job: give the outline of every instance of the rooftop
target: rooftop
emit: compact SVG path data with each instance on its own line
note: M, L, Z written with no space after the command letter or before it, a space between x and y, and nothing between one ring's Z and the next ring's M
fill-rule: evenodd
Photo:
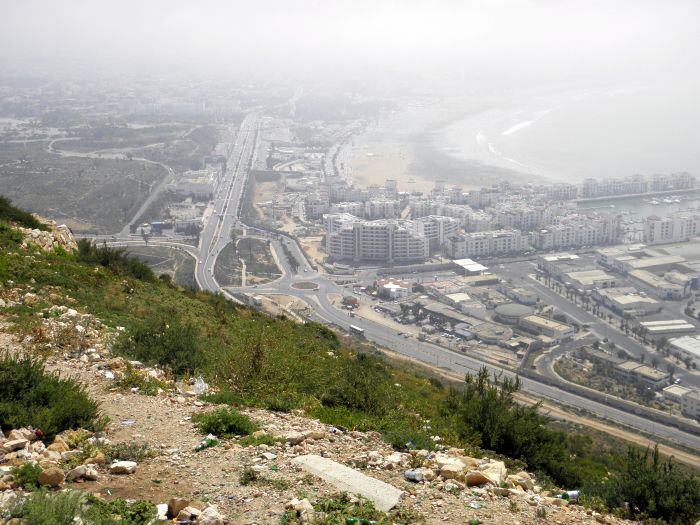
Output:
M696 335L697 336L686 336L675 338L670 340L670 344L675 347L698 357L700 357L700 336Z

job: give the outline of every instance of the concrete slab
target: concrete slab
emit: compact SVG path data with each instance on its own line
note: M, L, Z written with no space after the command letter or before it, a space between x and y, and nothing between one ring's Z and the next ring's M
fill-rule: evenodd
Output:
M292 461L306 471L321 478L334 486L340 491L361 496L373 502L376 508L387 513L398 504L403 492L395 487L377 479L365 475L358 471L339 463L317 455L305 455L296 457Z

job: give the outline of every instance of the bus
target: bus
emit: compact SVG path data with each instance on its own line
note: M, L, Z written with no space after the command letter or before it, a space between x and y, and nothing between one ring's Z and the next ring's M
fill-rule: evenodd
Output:
M350 325L350 332L361 337L364 337L364 329L359 327L355 325Z

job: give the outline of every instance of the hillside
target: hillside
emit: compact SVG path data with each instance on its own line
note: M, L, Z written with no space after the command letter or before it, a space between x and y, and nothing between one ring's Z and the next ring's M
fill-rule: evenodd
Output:
M165 504L174 496L205 513L198 523L293 523L298 520L321 523L437 523L621 523L623 518L656 517L671 523L692 523L700 517L700 490L697 477L654 455L554 429L533 407L520 407L511 398L519 385L480 375L456 390L382 358L348 349L331 330L316 324L301 325L285 318L272 318L210 294L179 288L121 252L75 242L52 224L37 225L7 204L0 212L0 347L3 351L0 422L5 433L1 507L20 494L16 469L21 469L26 490L37 486L39 468L46 484L98 494L101 499L78 503L85 523L104 523L93 516L116 497ZM339 486L310 473L304 466L306 456L320 456L351 468L355 473L383 481L402 493L397 504L384 513L365 501L338 495ZM140 501L130 505L119 500L105 512L121 523L145 523L155 507ZM57 492L36 492L23 505L56 507ZM562 489L581 491L579 500L561 498ZM53 372L78 381L58 384ZM43 358L43 363L23 361L22 354ZM136 463L112 465L112 459Z

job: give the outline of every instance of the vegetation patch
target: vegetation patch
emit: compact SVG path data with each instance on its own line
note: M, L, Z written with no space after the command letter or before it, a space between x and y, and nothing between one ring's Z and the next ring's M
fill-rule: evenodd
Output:
M195 415L192 419L202 433L211 434L220 438L226 438L238 435L249 435L260 428L250 418L243 414L232 408L220 408L213 411Z
M59 377L57 374L46 372L41 362L28 356L18 357L6 355L0 357L0 427L4 431L29 426L42 430L48 441L63 430L82 428L93 430L100 430L106 422L100 413L97 403L89 397L84 387L72 379Z
M48 230L47 226L38 220L31 214L12 205L9 199L0 195L0 221L10 222L26 228Z

